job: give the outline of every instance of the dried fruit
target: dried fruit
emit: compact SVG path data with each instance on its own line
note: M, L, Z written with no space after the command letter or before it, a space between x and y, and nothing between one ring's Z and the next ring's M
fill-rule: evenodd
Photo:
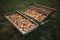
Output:
M45 15L43 13L30 9L28 9L22 12L26 13L25 14L39 21L43 19L44 19Z
M10 21L13 21L18 27L18 28L25 32L28 30L30 30L30 28L34 27L36 24L33 23L26 18L21 15L17 13L14 13L7 16L12 20Z

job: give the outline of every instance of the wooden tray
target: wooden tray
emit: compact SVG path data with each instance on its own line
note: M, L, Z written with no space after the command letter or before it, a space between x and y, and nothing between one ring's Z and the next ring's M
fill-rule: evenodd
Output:
M20 12L16 11L17 12L12 12L5 15L5 16L16 28L24 35L25 35L32 31L39 26L38 25L38 24L32 20L31 20ZM26 23L24 22L27 21ZM24 24L24 25L23 26L23 24ZM27 25L29 26L26 26Z

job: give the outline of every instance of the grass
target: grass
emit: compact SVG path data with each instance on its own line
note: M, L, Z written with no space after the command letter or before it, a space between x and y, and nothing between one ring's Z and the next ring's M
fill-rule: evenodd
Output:
M60 39L59 36L60 36L59 31L60 27L59 29L60 25L59 26L60 22L60 2L59 4L60 1L58 0L1 0L0 3L0 40L59 40ZM57 9L55 13L53 14L56 16L51 19L55 19L51 21L42 26L39 26L37 29L25 36L21 35L21 34L8 20L3 16L6 14L12 11L19 10L20 11L27 7L28 3L29 5L31 3L35 3L47 6L52 7L56 9ZM55 24L54 22L53 24L54 20L56 20ZM52 25L54 26L51 26Z

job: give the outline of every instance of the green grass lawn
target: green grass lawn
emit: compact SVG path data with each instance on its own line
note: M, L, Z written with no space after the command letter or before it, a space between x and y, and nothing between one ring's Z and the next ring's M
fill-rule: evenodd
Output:
M60 27L59 23L60 25L60 1L58 0L0 0L0 40L59 40L60 38L59 39L60 35L60 32L59 31ZM20 11L27 7L28 4L32 4L30 3L35 3L47 6L57 9L55 10L57 11L53 14L56 16L51 19L55 19L53 21L49 22L42 26L39 26L37 29L25 36L21 35L21 34L8 20L3 16L6 14L13 11L18 10ZM54 23L50 23L53 22L55 20L57 22ZM53 25L55 26L52 26Z

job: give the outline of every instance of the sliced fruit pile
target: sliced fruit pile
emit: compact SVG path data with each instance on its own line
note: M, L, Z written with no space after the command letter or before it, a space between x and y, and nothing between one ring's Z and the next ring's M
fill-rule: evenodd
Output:
M23 31L25 32L29 30L35 26L37 25L33 23L26 18L21 15L17 13L13 13L9 15L8 14L8 18L10 18L12 22L13 21L18 27L19 28Z
M34 10L28 9L24 11L25 14L39 21L40 21L45 18L45 15L42 13L36 11Z
M31 5L31 7L40 9L41 10L45 11L50 13L54 11L50 8L45 7L38 5L33 5L35 4Z

